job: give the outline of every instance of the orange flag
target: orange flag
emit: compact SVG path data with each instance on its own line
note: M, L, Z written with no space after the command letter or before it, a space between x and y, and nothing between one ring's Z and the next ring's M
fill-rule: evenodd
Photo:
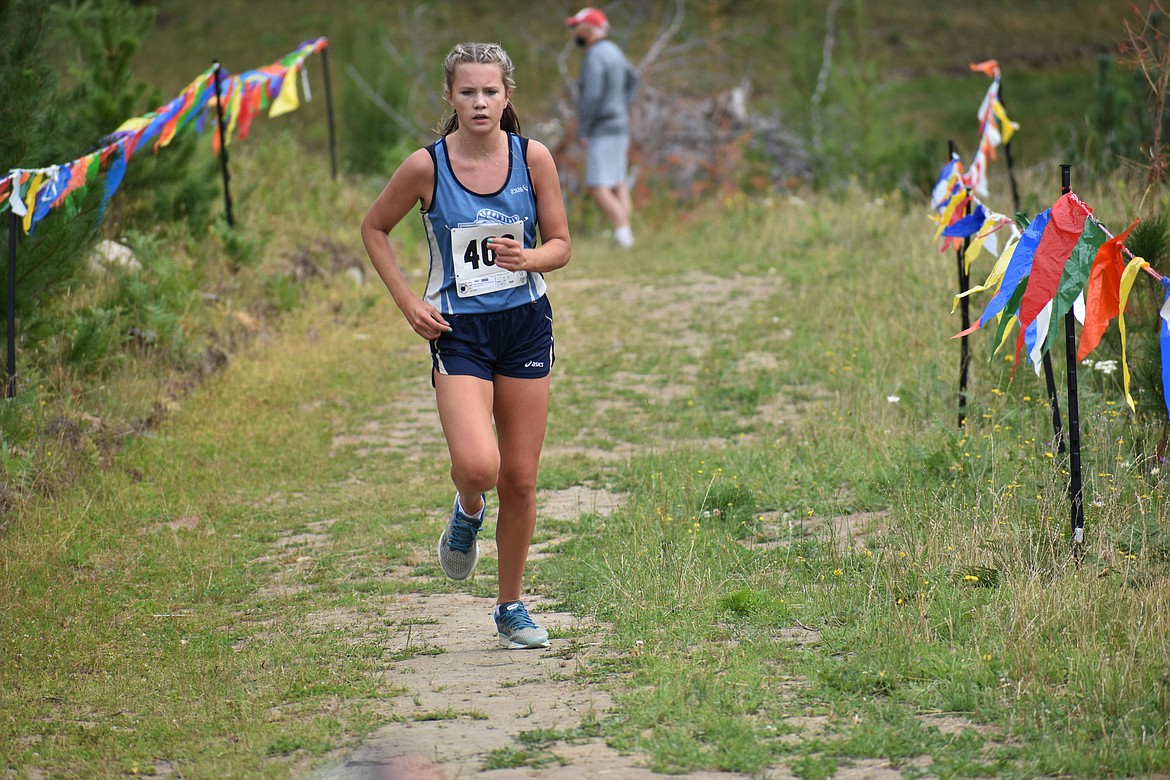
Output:
M1082 360L1096 348L1108 326L1109 322L1118 315L1121 276L1125 266L1122 256L1124 241L1139 220L1135 220L1124 232L1105 242L1098 252L1091 269L1085 297L1085 318L1078 353L1078 360Z
M976 63L969 63L970 70L974 72L981 72L993 79L998 73L1000 69L997 60L992 59Z

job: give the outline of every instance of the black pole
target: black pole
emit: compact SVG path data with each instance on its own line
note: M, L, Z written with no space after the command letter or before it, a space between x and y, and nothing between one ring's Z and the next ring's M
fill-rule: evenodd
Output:
M326 101L329 137L329 147L332 179L337 180L336 142L334 116L331 88L331 82L328 61L328 45L321 50L324 85Z
M1014 165L1011 144L1009 139L1004 145L1005 159L1008 170L1013 200L1013 207L1015 212L1019 214L1020 208L1020 201L1017 181L1014 172ZM1006 114L1006 106L1003 95L1004 93L1002 77L1001 77L998 93L998 98Z
M966 420L967 388L970 358L968 336L962 336L960 350L960 369L958 407L958 428L963 428ZM970 245L970 237L964 239L962 248L956 251L958 274L959 293L965 292L971 286L965 260L966 251ZM961 320L962 332L966 332L970 325L969 298L965 296L961 300ZM966 193L968 198L964 212L966 216L971 215L970 192L969 188Z
M1076 323L1074 312L1070 309L1065 317L1068 424L1069 436L1069 460L1070 472L1069 493L1071 504L1071 523L1073 547L1078 563L1083 553L1084 525L1083 486L1082 482L1078 394L1077 383L1077 343L1075 327ZM1071 192L1070 164L1061 164L1062 189L1062 195Z
M1058 453L1065 453L1067 449L1062 423L1059 403L1050 351L1044 351L1042 359L1042 365L1044 370L1046 389L1050 407L1055 446Z
M9 242L7 288L7 372L6 395L8 399L15 398L17 385L16 366L16 283L17 279L16 258L17 243L20 226L20 219L15 213L10 211L9 226ZM20 187L19 177L15 177L13 184L15 189Z
M967 381L969 362L969 344L967 335L963 335L960 340L960 365L958 403L958 428L963 428L966 420L967 388ZM958 292L963 294L969 287L969 279L965 267L965 249L969 244L969 239L964 242L964 249L957 250L956 255L958 271ZM970 327L968 297L963 297L960 304L961 310L962 331L965 332ZM956 152L954 139L948 139L948 163L954 159ZM965 214L970 214L970 204L968 199L965 209ZM969 199L970 189L967 193Z
M213 62L216 98L216 110L218 121L218 134L220 145L221 166L224 194L226 221L230 227L234 227L234 222L229 184L230 177L229 170L229 165L222 100L221 81L220 77L221 67L218 61Z

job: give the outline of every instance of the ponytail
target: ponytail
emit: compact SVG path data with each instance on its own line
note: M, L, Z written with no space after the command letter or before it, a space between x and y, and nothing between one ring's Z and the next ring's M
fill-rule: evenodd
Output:
M522 136L520 120L510 100L505 107L501 119L501 128L507 132Z

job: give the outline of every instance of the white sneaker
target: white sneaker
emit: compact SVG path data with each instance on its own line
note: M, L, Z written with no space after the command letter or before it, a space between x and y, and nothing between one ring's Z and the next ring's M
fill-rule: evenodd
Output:
M634 244L634 235L629 225L624 225L614 229L614 239L622 248L631 248Z

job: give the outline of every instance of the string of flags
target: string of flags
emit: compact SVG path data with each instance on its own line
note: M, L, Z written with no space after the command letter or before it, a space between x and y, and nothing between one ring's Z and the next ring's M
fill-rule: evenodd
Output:
M152 112L127 120L104 140L104 145L89 154L67 163L36 169L11 169L0 181L0 215L9 209L20 218L23 232L30 235L38 222L54 210L59 209L68 217L76 216L83 195L90 185L103 184L100 214L122 182L128 162L139 148L152 141L155 153L190 127L201 133L209 121L218 129L216 65L201 73L174 99ZM230 143L232 136L245 140L255 117L265 110L274 117L296 110L300 104L298 81L306 101L312 100L304 62L307 57L326 48L327 38L319 37L304 42L293 51L269 65L232 76L220 67L218 104L223 116L225 141ZM219 132L212 134L212 147L217 155L221 149Z
M1028 223L1019 216L1020 223L987 207L979 198L987 196L986 165L1001 144L1007 144L1020 126L1009 119L1000 99L1001 70L995 59L969 65L971 69L993 79L978 111L981 141L970 168L965 171L960 157L952 153L932 188L931 205L938 226L933 239L941 242L940 251L959 250L967 243L962 262L966 273L984 249L997 258L985 281L955 295L952 313L964 297L990 291L992 296L979 318L968 328L951 338L959 338L993 325L992 355L1006 345L1016 325L1015 364L1025 350L1038 375L1044 354L1056 340L1060 319L1071 310L1082 327L1077 359L1083 361L1097 347L1110 322L1116 318L1121 339L1123 385L1128 406L1136 411L1130 388L1124 314L1136 276L1143 271L1163 284L1165 296L1159 319L1163 395L1170 411L1170 280L1152 269L1144 259L1133 256L1123 244L1138 220L1114 237L1075 193L1067 193ZM1003 232L1008 233L1001 252L998 243Z
M978 111L980 138L976 153L964 178L965 185L983 197L988 197L987 182L987 163L996 159L998 147L1009 142L1014 134L1019 128L1018 124L1010 120L1000 99L1001 70L996 60L989 60L968 65L972 71L983 73L993 79Z
M1139 273L1144 272L1162 283L1165 295L1159 318L1163 394L1170 410L1170 279L1152 269L1147 261L1128 252L1123 243L1137 220L1121 234L1113 236L1076 194L1070 191L1020 229L1014 221L986 207L968 188L959 158L953 156L944 167L932 191L932 204L938 226L934 239L943 239L943 249L961 246L964 239L971 239L963 261L968 269L975 256L985 249L998 258L984 282L955 296L952 312L963 297L990 290L993 296L973 325L952 338L968 335L979 329L994 326L993 354L1006 344L1014 327L1019 326L1015 344L1016 364L1024 350L1039 374L1041 357L1055 341L1060 319L1071 310L1083 327L1077 360L1084 360L1097 346L1109 323L1116 318L1121 339L1123 385L1128 406L1136 408L1131 394L1124 317L1129 295ZM998 251L998 232L1010 231L1002 252Z
M970 199L968 190L987 198L987 162L997 159L997 148L1008 143L1020 126L1009 118L1000 98L1001 70L996 59L969 64L971 71L983 73L992 80L977 112L979 123L980 140L970 168L965 170L960 158L954 154L944 167L932 191L932 208L938 216L939 227L934 240L944 239L940 252L961 248L965 239L975 234L964 256L964 271L969 272L972 263L985 245L992 254L997 254L997 231L1012 226L1012 220L1004 215L988 211L977 199ZM969 201L975 204L969 215L965 208Z

